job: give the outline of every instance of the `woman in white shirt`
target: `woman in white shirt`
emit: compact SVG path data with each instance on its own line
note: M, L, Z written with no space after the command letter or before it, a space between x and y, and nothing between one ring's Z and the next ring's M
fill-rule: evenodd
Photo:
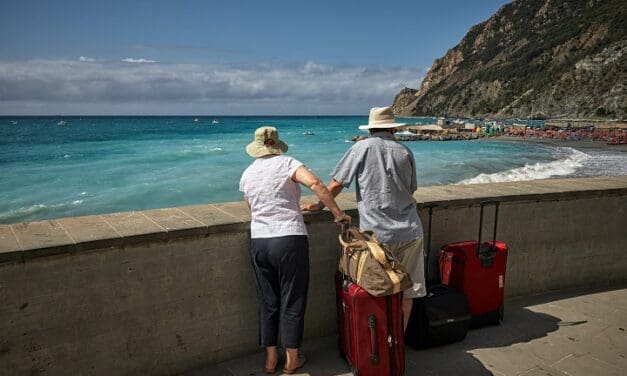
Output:
M303 365L306 359L299 352L302 341L306 303L309 280L309 244L300 206L301 184L310 188L333 214L336 222L350 222L351 218L343 213L323 183L300 162L293 158L283 155L289 148L280 138L275 127L261 127L256 130L254 141L246 147L246 152L256 160L243 172L239 188L251 210L251 259L256 280L260 308L259 313L260 345L266 348L265 373L275 373L279 357L277 346L280 335L282 345L286 350L285 373L290 374ZM279 321L281 329L279 334Z

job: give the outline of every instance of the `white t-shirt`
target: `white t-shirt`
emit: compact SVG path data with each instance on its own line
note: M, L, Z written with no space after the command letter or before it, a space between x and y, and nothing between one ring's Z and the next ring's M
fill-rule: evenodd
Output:
M284 155L270 155L270 156L258 158L244 171L240 180L239 190L244 194L250 204L252 217L251 226L251 238L267 238L294 235L307 235L306 227L304 223L300 207L301 190L300 185L292 180L294 173L303 164L295 159Z

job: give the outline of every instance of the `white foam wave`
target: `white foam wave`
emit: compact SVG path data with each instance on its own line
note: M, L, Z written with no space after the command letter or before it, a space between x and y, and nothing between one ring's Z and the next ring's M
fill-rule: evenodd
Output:
M71 203L74 205L79 205L84 202L83 201L83 200L76 200Z
M622 176L627 175L627 153L623 153L611 154L605 150L600 152L595 152L591 153L591 157L585 161L583 168L577 171L577 176Z
M10 210L6 212L0 213L0 221L5 222L10 222L21 221L22 219L35 214L45 213L51 210L57 209L64 206L64 204L49 205L41 204L36 204L29 206L23 207L16 209Z
M565 176L573 174L579 168L583 166L584 161L588 159L589 155L572 148L566 147L559 150L566 155L565 157L551 162L540 162L533 164L528 164L522 167L500 172L489 174L482 173L472 178L462 180L456 184L475 184L501 182L522 181L545 179L558 176Z

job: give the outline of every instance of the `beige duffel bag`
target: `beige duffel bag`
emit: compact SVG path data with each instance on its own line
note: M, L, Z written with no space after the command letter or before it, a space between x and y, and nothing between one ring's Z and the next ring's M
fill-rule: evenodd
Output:
M405 268L377 239L371 231L360 231L356 226L350 226L346 231L342 231L338 238L342 248L338 268L340 272L349 277L352 282L357 284L373 296L383 296L395 294L411 287L413 283Z

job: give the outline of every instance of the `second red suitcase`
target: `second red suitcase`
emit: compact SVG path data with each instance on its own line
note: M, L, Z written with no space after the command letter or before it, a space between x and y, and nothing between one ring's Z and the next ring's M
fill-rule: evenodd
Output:
M357 285L346 280L341 274L337 272L336 279L338 314L339 345L341 355L345 357L354 375L363 376L381 376L385 375L396 376L403 375L405 366L403 332L402 293L380 297L374 297Z
M466 295L472 317L470 327L476 327L493 324L498 324L503 320L504 297L504 287L508 247L505 243L496 241L496 231L499 206L496 202L493 242L481 242L481 231L483 216L483 209L486 203L482 203L480 213L479 241L467 241L447 244L443 246L440 252L439 262L441 282L462 291Z

